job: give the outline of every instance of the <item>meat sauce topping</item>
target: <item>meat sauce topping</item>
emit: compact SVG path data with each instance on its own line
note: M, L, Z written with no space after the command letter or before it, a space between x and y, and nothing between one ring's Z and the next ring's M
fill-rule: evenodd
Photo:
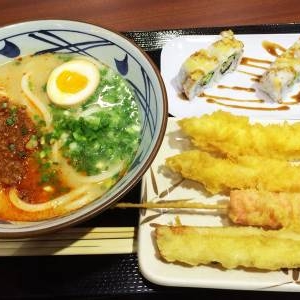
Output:
M26 108L21 106L17 106L10 104L3 98L0 102L0 186L5 187L9 187L17 185L21 181L25 174L28 167L28 159L33 149L28 149L27 145L31 138L36 132L35 125L26 113Z
M39 126L35 124L26 112L26 107L14 105L6 99L0 99L0 187L8 191L12 187L16 188L21 199L29 203L39 203L46 202L69 190L57 177L58 171L52 167L47 156L43 159L43 148L40 143L40 137Z

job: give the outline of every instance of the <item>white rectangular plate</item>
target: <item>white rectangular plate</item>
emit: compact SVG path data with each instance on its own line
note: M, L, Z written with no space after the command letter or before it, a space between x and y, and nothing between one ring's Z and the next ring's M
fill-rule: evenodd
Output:
M267 96L257 89L257 82L253 81L254 77L242 72L260 75L266 70L260 67L268 68L270 64L250 62L257 67L241 64L235 72L225 75L220 82L205 90L206 97L196 97L192 101L184 100L180 93L176 80L180 68L185 59L198 50L205 49L212 43L220 38L218 35L199 35L195 36L183 36L173 39L166 43L162 50L161 57L161 72L166 88L168 97L170 114L176 117L198 116L207 113L220 109L241 115L248 115L253 117L271 119L300 119L300 103L291 98L300 92L300 84L296 84L286 95L284 99L285 104L281 105L273 101ZM286 48L290 47L300 36L300 34L251 34L247 35L236 35L236 38L240 40L244 43L244 58L253 58L261 60L274 61L276 57L268 52L263 45L264 41L272 42ZM248 91L229 88L230 87L252 88L256 91ZM206 102L208 98L214 99L222 104L210 103ZM253 100L263 100L263 103L250 102ZM278 110L277 107L285 106L286 110ZM233 106L245 106L249 108L238 108ZM224 97L239 100L239 101L224 99ZM220 88L220 85L226 86L228 88ZM222 98L215 98L209 96L216 96ZM297 102L294 104L288 104L291 102Z
M220 216L220 214L211 212L195 213L189 212L175 211L162 214L162 211L146 210L145 214L141 216L140 221L138 243L138 256L140 269L143 275L150 281L160 285L190 287L253 290L282 291L300 291L299 278L299 270L271 271L259 271L242 269L226 270L215 265L206 266L202 265L195 267L188 267L177 264L167 263L161 260L157 251L153 238L154 229L150 223L163 224L169 224L174 223L175 217L179 216L181 223L185 225L206 226L215 226L226 225L227 215ZM183 137L180 132L175 118L169 118L166 134L161 147L156 158L149 169L143 177L142 190L142 200L150 201L156 199L164 200L187 199L188 198L205 203L213 203L224 198L224 196L216 195L212 197L206 197L197 183L187 180L182 181L181 177L168 172L164 166L166 158L188 149L190 145L189 140Z

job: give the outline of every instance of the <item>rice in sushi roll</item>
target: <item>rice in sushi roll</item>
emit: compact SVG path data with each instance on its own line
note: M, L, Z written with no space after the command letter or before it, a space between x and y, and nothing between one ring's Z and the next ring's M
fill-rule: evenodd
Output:
M273 100L277 102L282 103L282 99L285 94L295 83L299 81L300 69L300 41L298 40L271 64L269 69L263 74L259 82L258 88L270 96Z
M234 71L238 65L242 57L244 44L235 38L232 30L221 32L221 39L209 46L208 49L202 49L194 53L189 57L185 61L181 67L178 76L178 80L181 90L190 100L201 93L204 89L209 87L214 83L219 81L226 73Z

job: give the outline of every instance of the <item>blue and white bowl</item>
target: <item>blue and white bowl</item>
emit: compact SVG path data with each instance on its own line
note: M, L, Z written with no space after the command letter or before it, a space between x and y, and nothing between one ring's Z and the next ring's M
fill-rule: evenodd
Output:
M0 61L1 65L17 57L48 52L75 53L92 57L106 64L125 78L133 89L137 97L141 114L142 130L141 142L138 151L128 172L117 184L102 197L68 215L38 222L6 223L0 223L0 237L18 237L31 236L48 232L72 225L92 217L105 210L118 200L138 182L155 157L163 139L167 122L167 98L164 85L158 69L144 52L132 42L120 34L104 28L90 24L80 22L64 20L41 20L15 24L0 28Z

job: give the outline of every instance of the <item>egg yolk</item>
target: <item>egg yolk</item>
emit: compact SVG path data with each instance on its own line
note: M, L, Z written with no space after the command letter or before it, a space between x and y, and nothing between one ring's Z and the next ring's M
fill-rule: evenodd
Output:
M73 71L64 71L59 74L59 75L56 80L56 83L59 90L65 93L69 93L74 94L82 90L87 86L88 82L88 81L87 77L83 75Z

